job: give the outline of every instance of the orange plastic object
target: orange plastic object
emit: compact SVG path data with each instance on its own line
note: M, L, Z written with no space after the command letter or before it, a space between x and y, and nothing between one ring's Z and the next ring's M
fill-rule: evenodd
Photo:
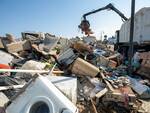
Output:
M5 64L0 64L0 69L11 69L11 67L9 65Z

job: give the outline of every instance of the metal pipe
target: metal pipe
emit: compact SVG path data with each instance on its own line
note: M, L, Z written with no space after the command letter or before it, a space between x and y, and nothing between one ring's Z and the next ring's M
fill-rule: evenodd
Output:
M16 69L0 69L0 73L3 72L10 72L23 73L49 73L51 71L47 70L30 70ZM63 71L55 71L52 69L51 73L56 74L63 74L65 72Z
M134 52L133 38L134 34L134 22L135 8L135 0L132 0L131 3L131 16L130 29L130 37L129 48L128 52L129 62L128 69L129 75L131 75L133 70L132 65L132 59Z

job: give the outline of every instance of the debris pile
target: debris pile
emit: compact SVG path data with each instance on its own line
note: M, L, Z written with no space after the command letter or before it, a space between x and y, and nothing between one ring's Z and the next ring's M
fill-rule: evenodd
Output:
M85 37L81 39L77 37L73 39L67 39L46 33L22 32L22 39L16 39L10 34L6 34L6 37L0 37L0 57L1 55L0 64L0 113L3 113L6 109L6 113L9 113L18 107L23 98L24 104L28 99L26 98L35 98L38 92L41 97L45 94L41 92L46 91L51 97L49 98L57 98L54 104L62 109L62 106L68 108L64 110L63 109L64 113L73 113L77 112L76 107L78 108L79 113L149 113L150 103L150 85L149 80L150 76L150 52L136 52L133 58L133 64L134 71L131 76L128 73L128 63L125 59L123 55L113 50L110 46L97 41L95 37ZM26 107L21 105L15 113L19 113L22 108L20 107ZM42 110L42 108L38 108L38 113ZM50 100L54 101L54 99Z

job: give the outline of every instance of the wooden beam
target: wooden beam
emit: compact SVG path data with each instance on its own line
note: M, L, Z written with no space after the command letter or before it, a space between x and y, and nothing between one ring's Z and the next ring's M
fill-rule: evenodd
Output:
M98 113L94 103L92 99L91 98L91 102L94 113Z
M114 91L114 89L111 84L107 81L105 75L101 72L100 74L102 78L107 85L110 90L113 91Z

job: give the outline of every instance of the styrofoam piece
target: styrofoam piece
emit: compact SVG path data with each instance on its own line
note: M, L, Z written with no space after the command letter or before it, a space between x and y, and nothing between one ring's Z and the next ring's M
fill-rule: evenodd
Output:
M23 65L21 69L25 69L34 70L42 70L45 66L46 64L39 62L31 60L29 61L28 61Z
M0 64L6 64L10 63L13 59L14 57L11 55L7 53L0 50Z
M23 93L22 93L14 100L12 102L6 109L6 113L36 113L42 110L43 110L42 113L62 113L66 111L66 110L70 112L67 113L77 113L78 111L76 106L65 96L50 82L47 78L42 76L38 76L37 78L28 85Z
M0 107L3 107L9 100L5 94L1 92L0 93Z
M32 60L28 61L20 68L23 70L43 70L46 65L46 64ZM19 73L19 72L15 75L17 76L21 76L22 75L23 77L23 73ZM37 73L38 72L33 72L35 73L30 73L33 75Z

